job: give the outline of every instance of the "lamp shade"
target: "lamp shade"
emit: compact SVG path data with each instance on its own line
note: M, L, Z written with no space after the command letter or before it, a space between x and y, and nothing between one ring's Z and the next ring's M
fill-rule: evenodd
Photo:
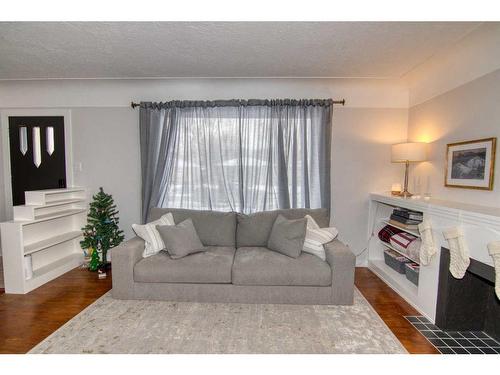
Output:
M426 160L427 148L427 144L419 142L410 142L408 143L401 143L392 145L391 161L395 163L400 162L420 162Z

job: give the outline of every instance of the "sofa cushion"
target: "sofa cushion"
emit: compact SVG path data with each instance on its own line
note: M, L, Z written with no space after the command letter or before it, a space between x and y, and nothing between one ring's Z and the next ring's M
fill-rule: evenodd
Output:
M264 247L243 247L237 249L234 261L232 273L232 283L236 285L259 285L282 286L327 286L331 285L331 269L329 265L314 255L303 253L297 258L292 258L287 256L270 250Z
M307 222L306 218L290 220L280 214L277 217L272 228L267 247L272 250L296 259L300 254L303 246L306 233L306 226Z
M231 283L231 268L233 263L235 251L235 247L215 247L209 246L207 251L189 255L179 259L173 259L165 252L161 252L153 256L141 260L134 266L134 279L136 282L165 283Z
M312 216L321 228L329 226L329 214L327 209L321 208L318 209L288 209L269 211L265 211L247 215L243 214L238 214L237 219L238 223L236 235L236 243L237 247L266 247L272 227L279 213L288 219L295 219L304 218L306 214Z
M235 247L236 219L236 214L233 212L225 212L167 208L151 208L149 220L154 220L167 212L171 212L174 218L175 223L177 224L191 217L197 233L204 246L226 246Z

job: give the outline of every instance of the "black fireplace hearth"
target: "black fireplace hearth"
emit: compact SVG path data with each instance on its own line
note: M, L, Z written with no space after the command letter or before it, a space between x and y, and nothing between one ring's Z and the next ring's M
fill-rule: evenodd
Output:
M436 315L436 324L442 331L482 331L500 341L500 301L496 296L494 288L495 272L493 267L472 259L469 267L463 279L455 279L449 271L450 255L448 248L441 248L438 295Z

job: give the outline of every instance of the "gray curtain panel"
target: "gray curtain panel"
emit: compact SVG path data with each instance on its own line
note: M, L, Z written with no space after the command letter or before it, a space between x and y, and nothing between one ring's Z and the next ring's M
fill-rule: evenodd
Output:
M142 102L140 106L140 134L142 177L142 218L145 223L151 207L186 208L241 212L246 213L283 208L330 208L330 152L332 100L287 100L176 101L158 103Z

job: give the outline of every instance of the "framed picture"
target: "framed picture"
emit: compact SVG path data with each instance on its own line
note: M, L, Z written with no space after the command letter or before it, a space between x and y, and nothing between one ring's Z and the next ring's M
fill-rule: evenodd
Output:
M493 189L495 155L496 149L496 138L487 138L478 140L455 143L447 145L445 179L445 186L475 189L489 190Z

